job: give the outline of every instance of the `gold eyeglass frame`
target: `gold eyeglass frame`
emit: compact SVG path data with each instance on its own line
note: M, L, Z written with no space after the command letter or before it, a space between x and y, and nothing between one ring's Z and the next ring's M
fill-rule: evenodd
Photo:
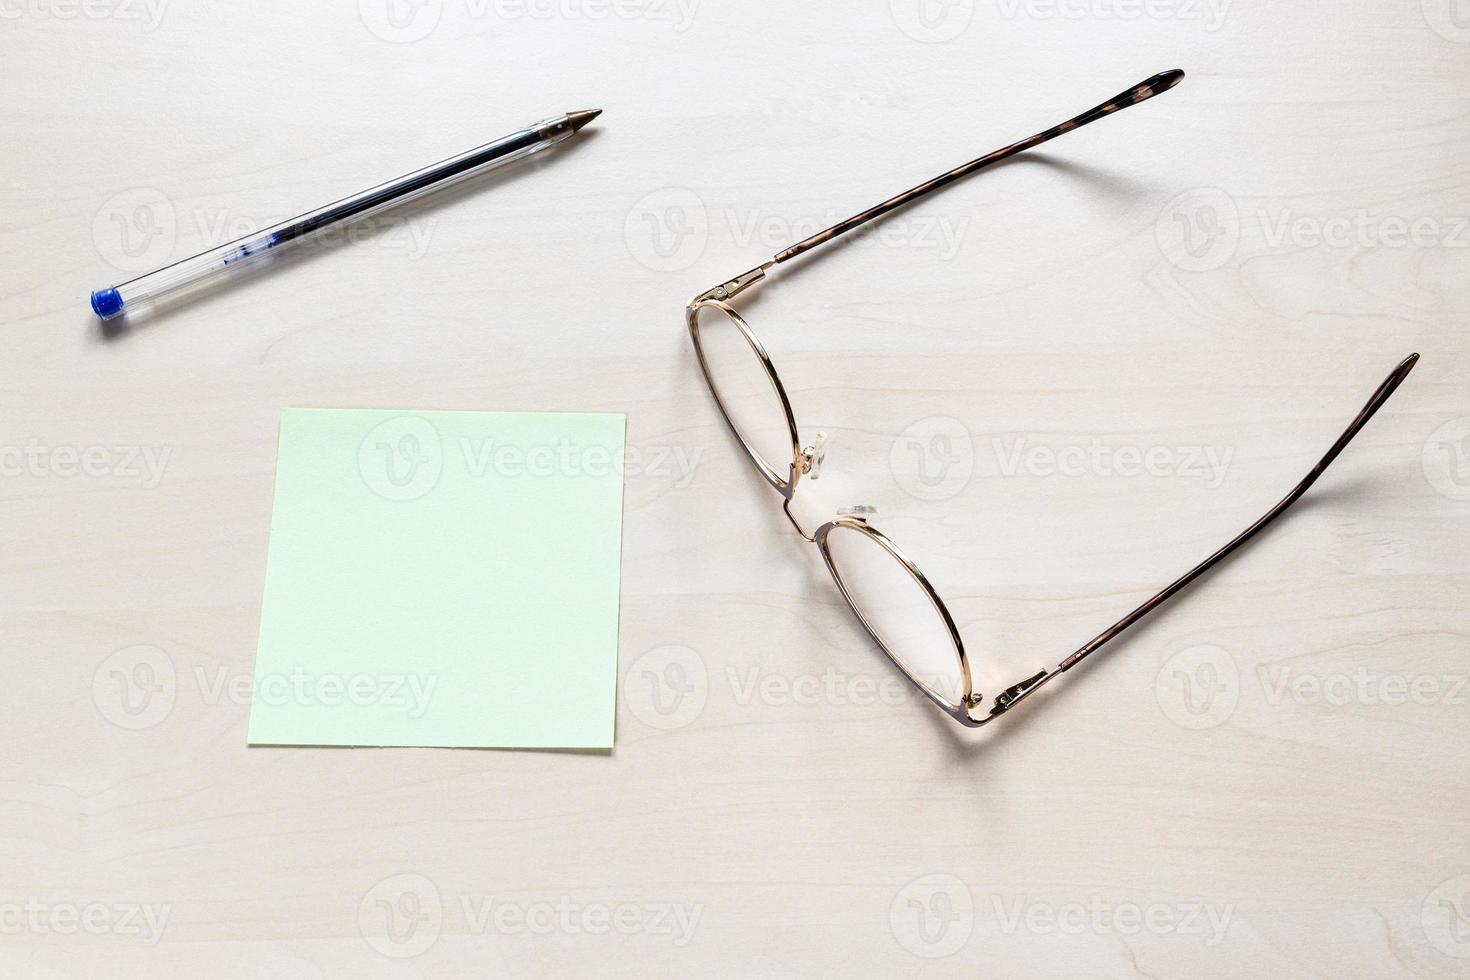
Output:
M701 371L726 424L762 476L783 497L782 511L804 540L815 543L840 593L873 641L923 695L965 727L979 728L995 720L1049 681L1071 669L1169 599L1264 528L1301 497L1404 380L1420 356L1411 353L1391 373L1311 472L1267 513L1219 550L1052 667L1040 670L996 694L986 715L976 717L974 711L985 703L985 696L975 690L970 661L954 618L930 581L910 558L861 514L840 514L808 533L790 510L802 477L811 473L820 453L816 445L803 446L790 398L765 347L729 300L760 282L777 265L979 169L1174 87L1184 77L1181 70L1160 73L1122 94L1051 129L981 157L781 251L770 261L692 298L684 315ZM852 595L829 551L829 536L839 528L862 534L894 558L925 594L939 616L953 644L961 681L958 701L952 703L931 688L891 649ZM700 336L699 315L708 309L728 319L760 362L773 391L780 402L790 438L791 461L784 477L758 452L737 425L712 372Z

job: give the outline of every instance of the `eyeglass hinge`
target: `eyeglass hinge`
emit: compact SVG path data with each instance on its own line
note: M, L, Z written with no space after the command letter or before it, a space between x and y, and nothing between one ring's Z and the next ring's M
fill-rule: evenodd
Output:
M995 704L992 708L990 714L994 716L1007 710L1024 694L1047 676L1047 671L1043 670L1031 677L1002 691L996 698Z
M765 278L766 271L773 266L775 262L769 262L742 274L697 296L694 301L715 300L723 301L731 298Z

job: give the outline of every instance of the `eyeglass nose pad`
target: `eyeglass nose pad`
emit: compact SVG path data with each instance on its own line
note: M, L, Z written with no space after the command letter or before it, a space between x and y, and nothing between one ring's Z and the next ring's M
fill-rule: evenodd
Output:
M838 518L849 518L864 521L878 513L878 509L875 505L861 504L854 504L840 508L837 512Z
M829 441L828 434L819 430L812 445L802 450L802 474L813 480L819 479L822 465L826 457Z

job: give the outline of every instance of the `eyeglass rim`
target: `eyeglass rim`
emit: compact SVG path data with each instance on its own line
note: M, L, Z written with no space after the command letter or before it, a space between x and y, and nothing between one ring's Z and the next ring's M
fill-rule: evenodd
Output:
M861 518L841 517L821 525L813 535L824 562L840 593L869 636L904 676L922 693L942 710L969 726L976 724L968 712L976 703L971 665L958 628L946 604L925 574L891 539ZM924 593L941 620L950 638L958 664L963 686L959 702L951 702L922 682L911 667L893 651L869 621L847 587L831 554L829 539L832 532L838 529L846 529L865 535L896 560Z
M706 384L713 395L727 426L756 465L762 477L787 499L791 498L801 473L800 461L802 456L799 433L790 400L771 359L760 341L740 314L727 303L713 299L704 299L686 306L686 322ZM700 340L698 314L704 308L714 309L728 318L760 361L768 379L782 406L791 443L792 456L788 464L788 475L784 480L754 447L736 425L713 377Z
M976 705L972 668L959 631L945 602L926 575L893 541L862 518L840 517L820 526L806 538L817 544L822 559L840 594L863 628L888 659L911 684L940 709L968 727L979 724L968 711ZM792 405L772 361L762 343L739 312L722 300L705 298L686 306L686 320L703 376L727 426L765 479L790 503L803 470L799 435ZM959 702L950 702L925 684L873 627L844 583L830 552L828 537L837 528L851 529L867 536L897 561L923 591L947 631L957 660L963 687ZM783 481L735 424L714 379L700 342L698 315L703 308L712 308L728 318L760 361L770 383L781 402L793 445L788 479Z

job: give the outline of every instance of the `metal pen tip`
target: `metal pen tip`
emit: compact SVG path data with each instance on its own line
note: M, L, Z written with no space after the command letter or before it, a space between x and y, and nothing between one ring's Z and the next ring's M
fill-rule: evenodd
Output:
M602 109L594 109L590 110L579 110L566 113L573 133L577 132L601 114Z

